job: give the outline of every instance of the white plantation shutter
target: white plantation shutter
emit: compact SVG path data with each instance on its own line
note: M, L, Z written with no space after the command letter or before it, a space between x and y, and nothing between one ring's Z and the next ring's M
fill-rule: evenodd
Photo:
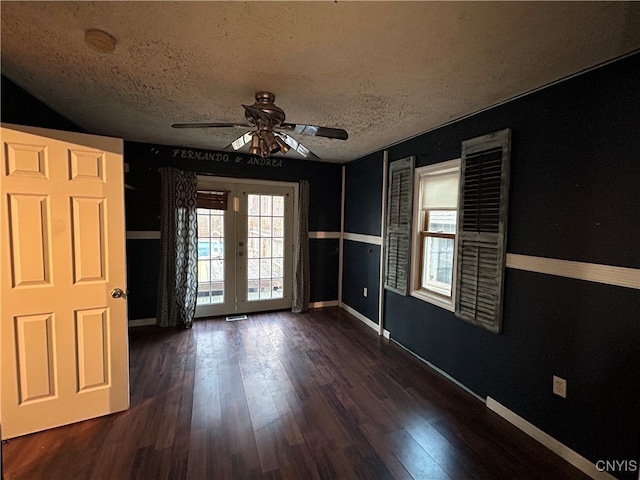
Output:
M458 317L497 333L501 331L502 313L503 281L506 249L506 231L509 181L510 129L493 133L462 142L462 153L459 194L459 214L457 256L456 298L455 313Z
M385 288L403 295L407 295L409 279L409 256L411 241L411 218L413 198L413 185L414 157L408 157L404 159L392 162L389 167L389 176L387 206L387 220L385 271Z

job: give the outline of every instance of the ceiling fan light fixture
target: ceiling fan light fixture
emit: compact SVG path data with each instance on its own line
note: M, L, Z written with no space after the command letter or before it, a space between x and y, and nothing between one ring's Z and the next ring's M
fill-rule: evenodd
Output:
M252 137L249 152L252 155L259 155L261 154L260 143L260 138L258 134L254 133Z
M272 131L267 130L262 132L262 137L265 142L269 152L272 154L276 153L280 151L280 146L276 139L276 138Z
M280 136L276 135L275 137L276 141L278 144L282 153L282 154L286 154L290 149L290 148L284 141Z
M260 156L263 158L265 158L269 156L269 151L267 145L265 141L261 136L259 141L260 143Z

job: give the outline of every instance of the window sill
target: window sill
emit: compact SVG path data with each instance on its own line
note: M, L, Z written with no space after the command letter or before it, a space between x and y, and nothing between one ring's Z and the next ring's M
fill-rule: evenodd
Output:
M414 290L409 294L413 297L432 304L452 312L454 311L454 304L453 299L447 299L442 297L435 294L431 294L422 290Z

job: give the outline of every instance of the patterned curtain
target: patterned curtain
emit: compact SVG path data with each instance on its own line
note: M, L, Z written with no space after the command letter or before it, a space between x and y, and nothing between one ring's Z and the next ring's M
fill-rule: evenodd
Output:
M187 328L191 328L195 312L197 292L197 247L196 176L194 172L185 172L169 167L160 168L161 179L161 255L158 287L157 324L161 327L183 325Z
M298 218L294 250L294 262L295 274L293 289L293 301L292 312L296 313L300 313L308 310L310 295L309 252L308 239L308 220L309 198L309 183L305 180L301 180L299 186L299 199Z

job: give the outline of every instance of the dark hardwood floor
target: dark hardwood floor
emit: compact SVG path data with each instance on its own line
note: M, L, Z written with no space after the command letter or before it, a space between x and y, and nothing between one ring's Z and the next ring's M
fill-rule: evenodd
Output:
M191 330L139 327L130 330L131 409L124 412L14 439L3 446L4 479L306 479L506 479L587 479L585 475L487 409L485 405L340 309L331 308L300 315L283 312L250 315L248 320L229 322L219 319L197 321Z

